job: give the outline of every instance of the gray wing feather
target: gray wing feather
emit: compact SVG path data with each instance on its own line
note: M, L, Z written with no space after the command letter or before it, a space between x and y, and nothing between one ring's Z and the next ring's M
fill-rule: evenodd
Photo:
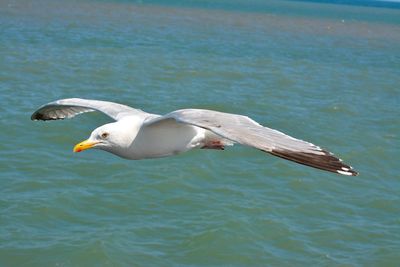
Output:
M185 123L197 126L211 131L229 140L248 146L256 148L282 158L313 167L333 172L348 175L358 175L350 166L343 163L341 159L337 158L331 153L311 143L297 139L276 130L269 128L263 126L246 116L226 113L208 110L194 109L184 109L175 111L161 117L150 119L144 123L150 125L166 119L173 119L181 123Z
M88 112L99 111L105 114L115 120L117 120L127 115L136 114L147 114L139 109L135 109L128 106L116 103L104 101L97 100L93 100L74 98L68 99L63 99L48 103L42 106L32 114L31 119L34 120L56 120L63 119L72 118L80 114Z

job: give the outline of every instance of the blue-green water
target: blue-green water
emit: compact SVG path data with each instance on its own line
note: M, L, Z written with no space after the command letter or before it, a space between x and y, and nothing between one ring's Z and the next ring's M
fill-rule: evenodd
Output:
M351 5L322 4L311 2L269 1L199 1L183 2L75 1L0 1L0 266L398 266L400 261L400 192L399 156L400 109L400 9ZM30 121L30 115L39 106L56 98L75 97L111 100L161 114L184 107L206 108L248 115L263 124L315 143L332 151L361 172L357 177L341 176L298 165L245 147L234 147L225 151L194 151L174 157L154 160L127 161L101 151L72 154L73 145L87 137L94 128L109 120L101 114L86 114L70 120L43 123Z

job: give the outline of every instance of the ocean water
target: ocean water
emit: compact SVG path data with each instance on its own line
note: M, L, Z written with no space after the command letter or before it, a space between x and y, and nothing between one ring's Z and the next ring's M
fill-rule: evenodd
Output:
M5 0L0 5L0 266L400 266L400 141L400 10L396 3L362 4L358 1L327 3L299 1L110 1ZM30 121L30 114L42 104L67 96L115 101L160 114L187 107L204 108L247 115L265 125L319 145L333 152L360 172L358 177L341 176L292 163L249 148L237 146L223 151L198 150L170 158L136 161L123 160L100 150L72 154L73 145L86 138L94 128L110 120L100 113L83 114L71 120L44 122Z

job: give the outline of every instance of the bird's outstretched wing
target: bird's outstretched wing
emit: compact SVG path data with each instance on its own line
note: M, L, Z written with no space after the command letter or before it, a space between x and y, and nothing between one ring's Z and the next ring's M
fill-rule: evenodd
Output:
M31 119L34 120L57 120L61 119L72 118L82 113L90 112L95 111L99 111L105 114L115 120L118 120L123 117L127 115L136 114L147 114L139 109L135 109L128 106L116 103L104 101L83 99L75 98L70 98L68 99L63 99L51 102L42 106L32 114Z
M152 125L165 120L174 120L180 123L184 123L200 127L211 131L222 137L241 144L259 149L263 151L279 157L316 168L345 175L352 175L354 176L358 174L352 167L343 163L342 160L336 157L331 153L311 143L296 139L276 130L265 127L245 116L214 111L197 109L181 109L157 118L150 118L145 121L145 125Z

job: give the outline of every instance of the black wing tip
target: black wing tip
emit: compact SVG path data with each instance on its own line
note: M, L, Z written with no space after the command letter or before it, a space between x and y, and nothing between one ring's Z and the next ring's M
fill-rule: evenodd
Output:
M47 116L45 114L38 112L34 112L31 116L31 120L34 121L40 121L38 120L43 121L54 120L58 120L62 119L61 120L65 119L64 117L60 117L56 118Z
M46 119L43 114L36 112L34 112L31 116L31 120L33 121L42 120L46 120Z
M304 152L299 152L287 150L274 150L270 151L266 151L276 156L289 160L293 161L297 163L338 174L350 176L357 176L359 173L350 166L343 163L342 160L336 157L331 153L325 150L317 151L321 153L316 154Z

